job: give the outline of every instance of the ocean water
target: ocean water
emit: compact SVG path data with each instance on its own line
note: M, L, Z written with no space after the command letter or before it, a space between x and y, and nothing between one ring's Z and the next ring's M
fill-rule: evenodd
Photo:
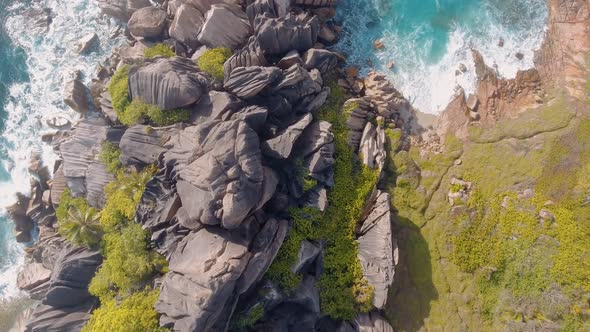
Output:
M364 73L376 69L387 74L401 92L421 111L436 114L446 107L457 86L463 87L467 93L474 91L476 82L473 62L470 49L476 49L481 52L487 64L496 67L499 75L512 79L520 69L527 69L533 66L533 53L542 44L548 17L547 0L343 0L338 12L339 19L343 24L344 33L336 48L347 54L349 62L363 68ZM381 40L385 47L381 50L376 50L373 45L374 40ZM461 63L466 66L467 72L456 75ZM516 58L518 51L525 56L521 61ZM504 41L504 47L499 47L498 42L501 37ZM393 70L387 67L392 61L394 65Z
M24 246L15 242L11 223L6 216L5 207L15 202L15 192L29 193L29 178L27 168L31 152L40 152L46 165L52 170L55 157L50 146L41 142L40 135L51 130L46 121L58 115L75 122L79 116L63 104L63 85L76 69L81 71L86 84L92 79L97 64L111 54L114 48L124 42L124 37L110 38L117 30L116 23L102 15L94 0L0 0L0 184L0 304L21 295L16 286L16 276L24 260ZM87 55L79 55L74 50L74 43L83 36L94 31L99 35L100 45ZM51 12L52 22L48 30L36 29L28 13L31 8L48 8Z

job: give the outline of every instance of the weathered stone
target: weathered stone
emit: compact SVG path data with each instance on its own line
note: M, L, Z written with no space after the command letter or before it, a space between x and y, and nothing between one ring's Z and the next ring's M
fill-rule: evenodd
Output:
M189 59L178 57L158 59L152 63L142 68L133 68L129 74L129 83L130 99L138 98L147 103L156 105L162 110L168 110L180 108L188 106L196 102L201 98L206 82L203 76L199 73L195 64Z
M120 141L119 146L121 150L121 159L124 165L141 164L146 165L153 164L157 161L159 156L167 150L163 146L163 145L169 136L175 133L174 129L167 130L163 129L155 129L148 126L136 125L126 130Z
M116 18L124 22L127 22L132 14L138 9L151 6L150 0L98 0L98 5L104 13L108 15Z
M275 67L266 67L257 66L253 67L240 67L233 70L224 84L224 87L230 92L241 98L250 98L255 96L261 92L265 88L277 80L281 74L281 70Z
M88 203L91 206L100 209L104 206L106 199L104 189L107 184L115 180L115 177L111 173L107 171L106 166L100 162L94 162L89 165L86 175L85 180L86 181L85 185L87 193L86 195Z
M134 37L153 38L161 36L166 26L166 12L158 8L150 6L139 9L132 14L128 24L129 31Z
M317 18L306 14L296 15L290 13L283 17L274 18L266 14L258 16L255 21L255 34L258 41L265 54L270 55L282 54L294 50L304 52L313 46L316 41L320 29L320 25Z
M361 157L363 164L373 169L382 169L384 166L386 157L385 144L385 134L383 129L374 125L370 121L366 125L361 138L359 149L359 154Z
M303 272L310 267L318 256L321 250L319 246L310 242L306 240L300 242L300 246L297 257L297 260L293 266L291 266L291 271L296 274Z
M223 4L227 1L221 0L179 0L183 3L185 3L192 6L197 9L202 13L206 13L211 9L212 5L219 4Z
M88 34L79 39L76 43L76 51L81 54L88 52L94 45L99 42L99 39L97 34L93 32L93 33Z
M284 70L288 69L293 66L293 65L298 64L303 67L303 61L296 50L294 50L289 52L277 63L277 67Z
M201 43L213 48L218 47L227 47L232 49L236 49L245 42L252 32L252 29L245 13L237 6L226 4L214 4L207 13L205 18L205 22L197 38Z
M47 269L40 263L32 262L24 265L23 270L19 272L17 279L17 285L20 289L29 291L42 284L49 280L51 275L51 270Z
M82 114L86 113L89 109L89 104L87 98L87 88L80 80L76 79L67 82L64 87L64 103L70 107L75 111Z
M311 122L314 117L310 114L306 114L294 124L287 128L286 130L275 137L266 141L262 145L262 150L264 154L277 159L288 159L297 140L302 134L305 129Z
M211 121L187 128L171 138L165 146L168 150L164 155L165 164L175 169L178 193L191 220L197 220L204 224L211 225L219 224L228 229L237 227L260 200L262 192L263 171L257 134L244 122L239 120L224 121Z
M326 73L336 66L338 62L337 56L332 52L324 49L320 49L312 48L303 54L304 67L308 70L314 69L318 69L322 73Z
M224 75L225 81L229 76L233 70L239 67L264 66L268 63L257 41L253 36L248 41L247 45L241 49L235 52L224 64Z
M194 7L182 3L178 8L175 13L174 19L171 24L169 31L171 37L183 43L193 49L195 49L201 44L198 40L198 35L205 21L202 13Z
M374 287L373 305L379 309L383 309L386 303L388 291L394 280L394 268L398 261L397 247L394 242L392 232L392 227L390 203L390 197L388 193L378 191L374 199L373 204L366 218L362 223L358 232L358 238L359 248L358 257L365 277L370 285Z

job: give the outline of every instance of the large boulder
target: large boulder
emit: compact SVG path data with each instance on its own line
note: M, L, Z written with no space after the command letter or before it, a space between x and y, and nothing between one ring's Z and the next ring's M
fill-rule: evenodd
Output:
M226 80L235 68L242 67L261 66L265 66L267 63L266 59L255 37L250 37L246 46L239 50L234 53L224 64L224 77Z
M162 129L141 125L137 125L127 129L121 138L119 145L121 152L121 160L124 165L145 165L154 164L162 153L166 151L163 147L164 142L172 135L176 133L176 129Z
M85 248L73 248L67 244L60 253L55 263L51 277L47 282L48 286L40 305L35 308L32 313L26 328L27 331L79 331L90 317L90 313L96 305L96 299L89 294L88 285L102 261L102 255L97 251L91 251Z
M236 49L246 41L252 32L252 28L245 13L239 7L228 4L214 4L207 13L205 18L205 22L197 39L203 44L213 48L218 47L227 47L232 49Z
M219 4L223 4L227 2L228 1L222 0L180 0L180 2L190 5L197 9L202 13L206 13L211 9L212 5Z
M275 137L264 142L262 146L262 150L264 154L277 159L288 159L298 139L313 119L312 114L307 114L295 123L287 128L286 130Z
M89 105L87 97L87 89L85 85L79 79L75 79L65 83L63 94L64 94L64 103L77 112L81 114L86 113L89 109Z
M315 44L320 28L319 20L314 16L306 14L295 15L290 13L284 17L274 18L268 14L260 15L255 19L255 34L262 49L267 55L274 55L283 54L293 50L301 52L305 52Z
M303 56L304 65L307 70L318 69L322 73L327 73L337 65L338 61L336 54L330 51L323 49L312 48L305 52Z
M155 7L144 7L134 12L128 22L129 31L134 37L151 38L159 37L163 33L166 26L167 15L165 11Z
M225 82L224 87L230 92L241 98L250 98L256 96L267 87L276 81L281 75L281 70L276 67L268 67L254 66L252 67L240 67L233 70Z
M206 84L205 78L199 74L195 63L188 59L180 57L167 58L158 59L152 63L144 67L131 69L129 75L129 85L130 97L133 99L138 98L147 103L156 105L163 110L170 110L185 107L195 103L200 99L204 91Z
M244 293L263 276L282 244L288 228L288 222L268 219L260 230L259 222L254 217L233 232L217 228L203 228L186 236L178 245L169 262L170 271L164 278L159 298L154 308L161 314L160 322L174 331L204 331L227 330L230 317L240 294Z
M71 136L60 144L59 148L63 163L62 170L65 177L74 178L81 178L85 177L89 165L94 162L95 157L99 152L101 143L106 140L109 130L104 120L97 118L92 119L86 119L79 122L75 125L71 133Z
M127 22L132 14L138 9L151 6L150 0L98 0L98 5L102 12L108 15L118 19L122 21Z
M361 225L358 238L359 248L358 257L365 277L370 285L374 287L374 291L373 305L379 309L383 309L387 301L388 291L394 280L394 269L398 260L397 247L393 239L390 203L390 198L389 193L378 191L368 215Z
M203 96L199 102L193 107L193 117L191 120L192 123L196 124L205 122L209 120L227 120L231 118L233 114L244 106L244 102L235 96L226 92L210 91L208 95Z
M198 35L205 21L202 13L194 7L182 3L176 11L175 15L170 27L169 32L170 36L180 42L188 46L192 49L196 49L200 44L198 40Z
M224 121L211 121L187 128L171 138L165 146L168 151L164 153L164 160L167 166L173 168L179 196L188 214L188 218L207 225L221 225L225 228L230 229L237 227L259 202L262 196L263 171L258 136L244 121L238 120Z

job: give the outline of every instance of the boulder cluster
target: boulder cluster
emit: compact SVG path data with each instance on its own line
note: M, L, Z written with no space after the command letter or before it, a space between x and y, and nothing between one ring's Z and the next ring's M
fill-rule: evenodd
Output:
M296 290L288 292L264 277L291 229L290 207L305 206L324 211L329 206L328 191L334 186L335 142L331 123L317 118L316 114L333 92L326 82L333 76L346 78L345 72L337 67L344 57L323 47L334 41L338 30L332 22L335 0L247 0L237 4L219 0L169 0L156 7L146 0L99 0L103 12L128 23L130 44L123 47L100 68L89 90L75 81L66 87L66 103L84 116L78 123L47 138L60 158L51 181L45 167L34 168L39 175L31 198L24 197L10 210L21 241L30 241L30 230L38 224L41 234L19 279L19 286L43 303L34 310L27 329L34 331L77 331L97 304L87 291L87 286L102 260L100 253L70 245L57 235L54 208L59 205L61 195L67 187L74 197L84 197L92 207L101 208L105 202L104 187L114 179L98 156L104 141L120 147L122 166L137 169L156 164L159 171L148 183L136 211L136 220L151 232L152 245L169 261L169 271L153 284L161 290L155 306L161 325L176 331L223 331L231 328L232 317L262 305L265 313L254 330L393 331L378 311L384 308L397 261L397 247L392 236L390 195L375 187L359 220L354 241L358 241L358 256L366 281L374 288L373 311L358 314L353 322L336 322L321 313L318 284L326 242L302 241L292 272L303 276ZM348 90L352 98L345 103L347 142L366 166L381 172L386 161L384 121L397 122L405 105L395 90L373 75L366 88ZM159 128L142 124L125 127L119 123L107 85L116 68L128 65L128 96L156 106L164 113L179 108L190 110L190 121ZM213 78L195 63L205 50L218 47L230 48L234 53L224 64L224 79ZM172 46L177 56L145 59L142 51L157 42Z

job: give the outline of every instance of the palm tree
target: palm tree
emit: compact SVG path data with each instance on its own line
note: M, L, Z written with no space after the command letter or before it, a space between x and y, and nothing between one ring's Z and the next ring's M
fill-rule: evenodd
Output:
M59 232L71 242L76 245L83 245L92 248L96 247L98 244L102 235L102 231L99 222L100 214L96 209L88 207L80 208L76 206L71 206L66 217L59 222Z

